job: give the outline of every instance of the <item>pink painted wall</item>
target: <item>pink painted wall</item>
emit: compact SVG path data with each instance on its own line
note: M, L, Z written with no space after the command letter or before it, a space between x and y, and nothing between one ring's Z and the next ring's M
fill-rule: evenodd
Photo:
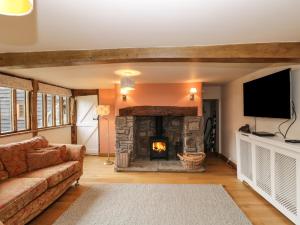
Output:
M100 89L100 104L110 105L111 111L109 116L110 126L110 138L109 146L111 152L115 152L115 115L118 115L119 109L132 106L179 106L183 107L185 106L198 107L198 115L201 116L202 114L202 85L201 81L196 83L162 84L135 84L135 90L129 92L127 96L127 100L128 101L124 102L120 93L120 89L119 85L115 85L115 89ZM106 153L108 148L107 141L107 122L100 120L100 153ZM189 91L191 87L197 88L197 93L194 101L190 101L189 97Z
M135 86L135 90L129 92L127 96L127 102L122 101L122 97L120 93L119 85L116 85L117 92L116 93L116 115L118 115L118 109L133 106L182 106L180 107L189 106L198 106L198 115L202 115L202 83L198 82L198 83L161 84L138 84ZM189 91L191 87L197 88L198 92L195 96L195 100L190 102L189 96Z

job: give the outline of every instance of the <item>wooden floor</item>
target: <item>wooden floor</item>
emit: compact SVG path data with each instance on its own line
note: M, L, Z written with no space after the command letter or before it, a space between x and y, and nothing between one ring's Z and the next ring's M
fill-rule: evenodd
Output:
M282 225L293 224L278 211L249 187L236 179L236 171L228 166L220 159L212 156L207 159L207 172L197 174L189 173L141 173L118 173L114 172L113 166L103 166L104 158L93 156L89 156L85 158L84 169L84 174L81 179L79 187L72 187L43 213L30 223L30 225L50 225L91 185L105 183L156 183L179 184L222 184L237 204L252 222L255 225Z

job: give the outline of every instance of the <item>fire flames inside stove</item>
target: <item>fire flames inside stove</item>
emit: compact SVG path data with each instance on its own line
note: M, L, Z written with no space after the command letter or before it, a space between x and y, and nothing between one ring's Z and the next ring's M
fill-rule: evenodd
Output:
M166 147L167 147L165 142L157 141L158 142L154 142L153 141L152 146L153 151L160 152L162 152L166 151Z

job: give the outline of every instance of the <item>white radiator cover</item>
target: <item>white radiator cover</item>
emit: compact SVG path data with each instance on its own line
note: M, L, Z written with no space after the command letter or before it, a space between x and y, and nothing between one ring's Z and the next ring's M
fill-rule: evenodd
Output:
M292 144L286 143L281 139L277 137L268 138L260 137L250 134L244 134L237 131L236 136L237 162L237 175L239 180L247 182L250 186L268 201L294 223L300 225L300 144Z

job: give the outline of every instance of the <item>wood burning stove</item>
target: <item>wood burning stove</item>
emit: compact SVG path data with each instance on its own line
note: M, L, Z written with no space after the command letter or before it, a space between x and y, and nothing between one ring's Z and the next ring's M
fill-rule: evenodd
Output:
M150 150L150 160L155 159L164 159L168 160L168 148L169 142L168 137L164 136L163 135L163 117L161 116L157 116L156 119L156 136L154 136L150 137L150 142L149 146Z
M164 159L168 160L168 138L163 136L154 136L150 138L150 160L155 159Z

